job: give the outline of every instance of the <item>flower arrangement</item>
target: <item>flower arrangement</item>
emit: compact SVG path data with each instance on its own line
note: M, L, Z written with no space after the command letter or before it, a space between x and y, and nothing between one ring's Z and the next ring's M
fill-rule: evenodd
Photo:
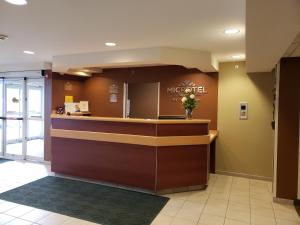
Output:
M181 100L182 102L182 104L186 112L186 117L189 119L193 118L192 117L192 113L193 109L195 109L197 105L197 102L195 94L191 89L187 88L186 90L185 88L185 93Z

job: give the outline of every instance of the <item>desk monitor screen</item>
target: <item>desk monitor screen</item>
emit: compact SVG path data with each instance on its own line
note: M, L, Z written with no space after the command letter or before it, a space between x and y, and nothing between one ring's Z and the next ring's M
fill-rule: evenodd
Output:
M186 119L185 115L161 115L157 118L160 119L166 120L171 119Z

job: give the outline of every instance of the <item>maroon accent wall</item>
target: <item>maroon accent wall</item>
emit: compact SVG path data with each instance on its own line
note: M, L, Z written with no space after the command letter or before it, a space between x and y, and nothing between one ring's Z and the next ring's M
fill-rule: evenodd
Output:
M138 135L152 136L156 136L156 124L138 123L129 123L101 121L77 120L59 119L53 118L52 121L52 128L57 129L75 130L82 131L100 132L111 133L127 134Z
M176 187L184 187L191 186L192 183L194 186L199 185L207 184L208 180L209 165L208 146L206 145L195 145L191 146L178 146L158 147L157 152L157 189L160 190L168 189Z
M207 124L203 123L204 124L164 124L144 123L122 122L99 121L91 120L78 120L66 119L52 118L52 128L54 129L77 130L81 131L102 132L108 133L127 134L137 135L152 136L179 136L202 135L208 135L209 130Z
M280 63L279 97L278 124L277 157L277 197L288 199L297 199L298 166L299 136L299 117L300 95L300 77L299 73L300 69L300 57L296 58L283 58Z
M195 82L197 84L205 86L208 93L200 97L199 107L193 112L193 118L207 119L211 119L210 129L217 129L217 116L218 94L218 73L207 73L207 74L195 69L189 69L179 66L155 66L151 67L127 68L109 69L105 69L102 74L96 74L89 78L77 78L73 76L62 76L56 73L53 79L53 108L64 103L64 95L73 95L75 101L82 100L88 100L90 103L90 110L94 116L117 117L123 117L123 86L124 82L131 83L146 83L160 82L160 114L163 115L185 114L180 102L173 101L171 96L166 92L168 87L176 86L183 81L188 80ZM109 103L109 86L116 83L119 87L118 103ZM69 80L74 86L74 90L70 92L63 91L64 83Z
M156 152L155 147L147 146L121 144L117 143L92 141L58 138L52 138L52 143L53 159L51 169L53 172L93 179L129 186L143 188L141 189L155 190Z
M150 190L155 192L167 189L203 185L207 185L209 168L209 147L205 145L159 147L136 145L105 142L52 137L52 163L51 170L54 172L69 175L98 180L111 183Z

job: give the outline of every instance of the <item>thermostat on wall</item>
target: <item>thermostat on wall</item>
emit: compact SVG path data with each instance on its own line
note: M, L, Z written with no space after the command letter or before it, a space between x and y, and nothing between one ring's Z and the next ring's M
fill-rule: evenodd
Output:
M247 120L248 118L248 103L246 102L240 102L240 120Z

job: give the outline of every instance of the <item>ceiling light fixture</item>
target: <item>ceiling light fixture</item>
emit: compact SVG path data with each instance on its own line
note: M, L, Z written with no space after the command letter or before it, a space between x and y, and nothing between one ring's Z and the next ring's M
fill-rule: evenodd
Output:
M8 36L0 34L0 41L4 41L8 39Z
M235 59L241 59L245 58L245 55L244 54L241 54L237 55L233 55L232 58Z
M26 51L28 50L24 51L23 52L23 53L31 55L32 55L36 54L32 51Z
M226 35L230 35L237 34L241 31L240 30L235 28L230 28L232 29L228 29L224 30L224 32Z
M27 3L27 1L25 0L4 0L7 2L11 4L18 5L26 5Z
M92 75L86 72L81 71L77 71L76 73L75 71L75 75L86 77L90 77Z
M105 45L109 47L113 47L116 46L116 43L112 42L106 42Z

